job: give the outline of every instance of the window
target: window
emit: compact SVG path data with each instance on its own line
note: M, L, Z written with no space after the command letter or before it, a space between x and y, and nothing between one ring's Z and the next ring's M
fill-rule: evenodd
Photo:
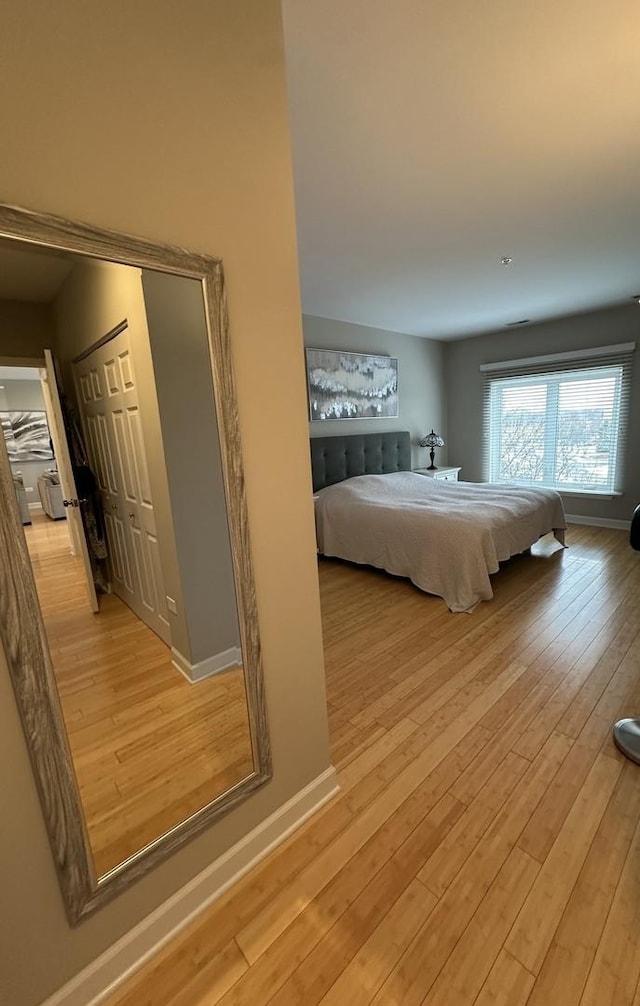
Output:
M632 345L572 354L556 354L548 357L484 366L485 380L486 475L491 482L505 482L552 487L558 490L612 494L621 483L621 466L626 426Z

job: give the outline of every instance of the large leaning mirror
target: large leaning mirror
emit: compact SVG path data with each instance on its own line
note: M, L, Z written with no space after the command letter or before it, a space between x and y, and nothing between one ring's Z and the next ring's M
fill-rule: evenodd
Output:
M0 623L0 628L70 920L74 923L242 799L271 775L239 438L226 319L222 267L217 260L12 207L0 206Z

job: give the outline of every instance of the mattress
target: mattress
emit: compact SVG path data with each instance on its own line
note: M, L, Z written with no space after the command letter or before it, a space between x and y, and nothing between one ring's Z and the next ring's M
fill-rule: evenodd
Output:
M493 598L490 575L498 571L500 562L526 550L543 535L553 531L560 544L564 544L565 516L561 498L555 490L487 483L448 482L433 480L412 472L395 472L390 474L357 476L319 490L315 500L318 553L380 568L390 573L408 578L423 591L443 597L451 611L471 611L478 602Z

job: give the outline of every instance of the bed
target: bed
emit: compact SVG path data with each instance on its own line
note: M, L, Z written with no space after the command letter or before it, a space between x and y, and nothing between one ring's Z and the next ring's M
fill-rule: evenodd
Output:
M566 522L561 498L554 490L486 483L446 482L429 478L411 471L411 448L408 432L312 438L311 449L318 553L376 567L411 580L420 589L443 598L452 612L472 611L478 602L493 598L490 575L498 571L500 562L525 551L546 533L553 532L560 546L564 545Z

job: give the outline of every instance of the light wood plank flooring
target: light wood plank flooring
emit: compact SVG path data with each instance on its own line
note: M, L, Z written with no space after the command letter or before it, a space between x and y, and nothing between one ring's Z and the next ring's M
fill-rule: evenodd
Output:
M25 529L56 680L98 876L103 875L244 778L253 769L244 682L242 668L234 668L192 685L172 666L169 648L116 595L100 595L100 614L94 615L88 607L80 560L70 554L66 521L53 521L35 511L32 526Z
M335 561L319 561L333 758L338 770L342 793L109 998L109 1006L419 1006L640 1006L640 768L625 760L611 743L611 725L621 715L640 715L640 554L631 551L625 532L573 526L568 533L569 550L555 552L551 538L539 542L528 557L514 559L493 579L495 598L469 614L449 614L441 600L423 595L407 582Z

